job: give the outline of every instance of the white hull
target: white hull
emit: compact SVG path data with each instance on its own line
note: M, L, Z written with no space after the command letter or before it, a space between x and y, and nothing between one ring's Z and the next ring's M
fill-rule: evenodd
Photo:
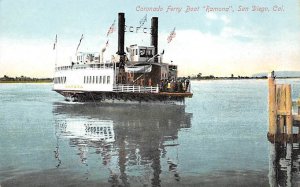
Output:
M57 71L55 72L53 90L58 91L107 91L113 91L113 86L115 82L115 72L113 68L95 68L77 69L69 68L71 69Z

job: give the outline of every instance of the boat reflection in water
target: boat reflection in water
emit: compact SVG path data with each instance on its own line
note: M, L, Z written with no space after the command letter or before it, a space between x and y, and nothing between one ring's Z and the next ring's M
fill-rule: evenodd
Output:
M80 153L81 162L86 164L87 157L88 147L101 148L103 153L107 151L103 150L110 143L114 143L115 139L113 127L113 122L110 120L101 120L89 119L79 118L77 119L67 118L63 120L56 120L56 133L57 141L59 137L64 138L70 138L70 146L78 146ZM59 146L57 142L56 152L55 150L55 156L59 162L57 166L58 168L62 162L59 158Z
M270 147L269 168L269 180L270 186L274 187L281 186L300 186L300 152L299 143L270 143Z
M181 128L191 128L191 120L192 114L186 113L184 106L173 105L171 106L143 105L129 105L105 104L97 105L93 103L84 104L55 103L53 111L55 120L57 142L57 146L55 151L55 156L58 161L57 168L64 164L64 160L69 158L61 158L60 153L65 152L59 144L69 138L69 147L75 147L79 150L78 154L82 163L91 167L97 167L103 175L107 170L107 175L102 177L88 171L91 180L100 180L105 179L114 186L127 186L132 184L139 185L145 185L160 186L161 180L160 180L162 171L167 171L169 177L171 173L172 180L176 181L180 180L180 174L177 170L178 162L178 153L176 159L176 148L178 145L178 133ZM91 160L93 149L96 154L102 155L98 159L102 161L102 166L91 166L96 160ZM172 153L167 154L167 147L172 148Z

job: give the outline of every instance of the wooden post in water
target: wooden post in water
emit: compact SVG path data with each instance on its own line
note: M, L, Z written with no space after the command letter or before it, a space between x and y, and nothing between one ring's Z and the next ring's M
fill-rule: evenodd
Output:
M293 116L292 112L293 106L291 90L291 84L275 84L274 75L272 71L272 75L268 77L269 97L268 96L269 110L269 127L268 138L270 142L278 141L276 142L285 141L292 142L300 140L300 126L299 128L300 120L300 97L297 103L298 111L298 115ZM298 126L298 135L293 134L293 125Z
M286 130L289 140L293 135L293 130L292 132L293 127L293 123L292 108L292 104L291 89L291 85L285 85L286 89L286 113L287 111L286 116Z
M285 133L284 129L284 125L285 119L284 121L284 116L280 115L282 116L279 116L279 124L278 133L281 134Z
M277 129L277 133L280 134L284 133L284 129L285 117L286 106L285 102L286 98L285 86L283 85L276 85L276 93L275 97L276 103L276 112L278 119L277 123L278 127Z
M276 123L277 119L276 108L277 110L276 101L276 92L275 79L273 73L268 77L268 79L269 95L268 99L269 107L269 135L274 136L277 132L277 127Z

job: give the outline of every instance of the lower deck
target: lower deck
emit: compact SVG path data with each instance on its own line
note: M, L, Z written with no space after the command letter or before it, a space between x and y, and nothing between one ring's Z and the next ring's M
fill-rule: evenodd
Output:
M178 93L174 92L157 92L159 93L151 92L109 92L87 91L67 91L55 90L55 91L64 96L67 100L74 101L86 102L87 101L98 101L102 102L106 101L113 102L123 101L128 102L126 101L139 102L156 102L169 103L173 103L177 104L179 103L184 104L185 98L188 97L192 97L193 94L189 92Z

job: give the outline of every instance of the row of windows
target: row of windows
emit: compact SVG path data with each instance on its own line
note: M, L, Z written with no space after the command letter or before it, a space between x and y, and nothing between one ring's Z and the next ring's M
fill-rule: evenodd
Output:
M65 84L66 80L66 77L54 77L54 83L57 84Z
M77 61L82 61L83 59L83 57L81 56L77 56Z
M87 84L110 84L110 76L84 76L84 83Z

